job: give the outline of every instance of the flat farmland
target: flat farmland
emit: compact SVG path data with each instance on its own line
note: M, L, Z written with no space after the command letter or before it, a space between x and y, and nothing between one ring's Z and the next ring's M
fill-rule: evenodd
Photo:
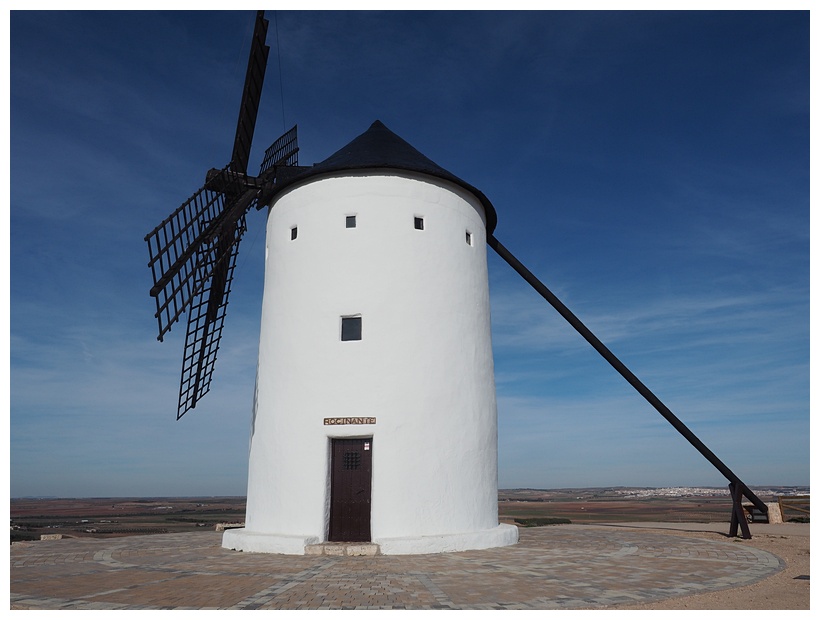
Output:
M516 519L541 519L546 518L567 519L574 523L647 521L670 522L728 522L731 515L731 501L729 496L699 497L630 497L598 495L577 490L569 493L543 492L543 497L527 497L530 493L519 495L505 495L499 502L499 519L504 522L514 523Z
M38 540L42 534L60 534L65 537L85 537L106 538L120 536L182 532L208 528L213 529L217 523L244 521L245 497L199 498L31 498L11 499L11 540Z
M13 498L10 503L11 541L40 539L43 534L59 534L65 537L93 537L98 538L193 531L205 528L213 530L217 524L244 522L246 498L242 497L175 498ZM622 488L540 489L515 489L499 491L499 518L501 522L531 525L545 520L562 519L575 523L626 522L631 521L681 522L729 522L732 505L726 489L685 488L665 489ZM775 502L778 496L809 495L808 487L774 487L752 489L765 502Z

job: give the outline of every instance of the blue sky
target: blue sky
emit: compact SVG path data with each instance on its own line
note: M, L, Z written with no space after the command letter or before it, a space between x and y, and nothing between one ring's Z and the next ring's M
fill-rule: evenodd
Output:
M483 191L499 212L496 236L551 289L748 485L809 484L809 20L807 12L413 12L278 12L268 11L271 53L251 161L252 170L271 141L298 122L302 165L321 161L379 119L435 162ZM184 330L180 327L158 344L144 236L203 183L205 170L228 163L255 13L47 12L10 14L10 80L10 496L244 495L262 287L265 213L252 212L240 256L215 381L204 402L177 423L175 413ZM501 487L723 485L727 482L516 274L488 248L499 422L499 483Z

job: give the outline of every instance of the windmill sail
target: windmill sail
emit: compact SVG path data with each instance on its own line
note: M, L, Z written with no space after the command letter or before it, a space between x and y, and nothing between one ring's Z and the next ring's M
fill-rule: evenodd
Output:
M198 269L202 283L193 298L189 311L181 375L177 419L196 406L197 402L209 391L222 333L227 305L241 237L246 229L243 215L233 228L233 238L219 239L217 243L201 247L199 252Z
M260 169L260 177L265 176L266 172L279 166L296 166L298 162L297 126L294 126L274 142L266 151Z
M205 185L144 238L149 247L149 266L152 271L153 285L149 292L155 299L159 341L186 311L188 316L178 404L177 419L196 406L198 400L209 391L222 333L239 244L246 229L245 214L264 197L272 195L279 166L296 166L298 147L295 127L276 140L266 153L260 176L256 178L246 175L269 52L265 41L268 24L261 10L257 15L237 124L231 162L221 170L208 172Z
M268 21L264 19L264 12L260 10L257 14L240 108L232 155L231 166L234 171L246 173L264 80L269 52L269 47L265 43L268 26Z

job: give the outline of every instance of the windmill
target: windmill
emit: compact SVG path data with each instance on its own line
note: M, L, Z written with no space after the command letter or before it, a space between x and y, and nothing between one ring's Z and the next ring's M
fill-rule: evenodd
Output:
M193 409L210 388L239 244L245 229L245 214L253 207L268 209L265 288L251 438L246 528L226 531L222 546L249 551L319 554L327 541L377 542L384 553L416 553L504 546L518 541L516 528L497 524L497 424L489 325L489 297L483 240L571 324L642 396L729 480L733 503L730 534L751 537L741 500L745 495L764 518L768 507L727 467L532 273L494 236L496 209L482 192L434 163L379 122L326 159L310 167L298 167L296 127L270 145L257 177L246 173L268 52L265 42L267 23L261 11L257 16L231 162L224 169L208 171L205 185L147 236L160 341L184 312L189 313L176 418Z

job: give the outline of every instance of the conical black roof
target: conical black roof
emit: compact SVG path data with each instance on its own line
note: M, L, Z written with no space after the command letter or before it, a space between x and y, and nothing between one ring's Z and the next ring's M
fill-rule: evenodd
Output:
M497 223L497 217L494 207L482 192L439 166L385 126L381 121L376 120L367 131L357 137L326 159L305 170L282 184L277 189L281 191L286 185L301 182L308 178L319 175L348 170L379 169L395 169L416 172L443 179L459 185L473 194L480 200L485 211L487 234L492 233Z

